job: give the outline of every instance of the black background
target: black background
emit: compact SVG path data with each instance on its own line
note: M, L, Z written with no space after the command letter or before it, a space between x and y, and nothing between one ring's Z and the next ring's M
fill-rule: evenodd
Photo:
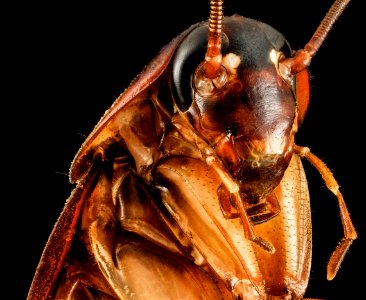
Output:
M60 1L38 4L16 4L3 13L8 14L2 43L6 93L2 102L3 164L3 234L2 245L9 284L4 288L12 293L11 299L25 299L43 248L58 216L73 187L68 181L68 170L75 153L104 112L129 83L166 43L192 24L208 18L209 12L208 1L189 0L185 1L122 1L118 4L98 1L75 4ZM361 69L361 48L359 44L361 19L356 18L357 4L354 0L345 11L311 63L311 103L306 119L297 136L297 144L310 147L313 152L327 163L339 183L359 236L350 249L336 278L329 283L326 279L326 261L343 234L336 198L328 191L316 170L304 161L310 187L313 216L313 264L309 286L306 296L327 299L359 299L363 292L363 275L365 271L365 226L363 209L364 193L364 115L362 106L364 90L357 72ZM268 23L285 35L294 49L302 48L310 38L333 0L283 1L250 1L228 0L224 3L226 16L236 13Z

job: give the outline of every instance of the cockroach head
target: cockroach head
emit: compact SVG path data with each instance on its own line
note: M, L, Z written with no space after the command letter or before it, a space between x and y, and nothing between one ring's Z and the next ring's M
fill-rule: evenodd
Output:
M188 110L195 98L195 94L202 98L215 99L221 96L226 87L236 78L240 79L243 74L252 70L258 70L264 67L269 66L277 68L277 61L275 61L282 53L287 57L291 55L291 48L283 35L269 25L247 18L242 17L238 15L223 18L221 51L222 55L222 62L215 78L209 78L205 72L205 53L207 52L208 42L209 22L201 22L197 27L188 34L177 49L173 61L173 68L172 77L174 97L178 108L183 112Z

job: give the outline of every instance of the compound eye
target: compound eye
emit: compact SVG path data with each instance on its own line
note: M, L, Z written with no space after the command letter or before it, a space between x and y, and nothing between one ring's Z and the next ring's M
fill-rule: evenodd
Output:
M227 78L227 73L224 67L220 68L219 76L213 79L208 79L205 75L202 67L206 52L207 52L208 34L208 24L204 23L192 31L182 42L177 49L173 60L172 81L173 85L172 90L176 104L181 111L184 112L188 110L192 103L194 92L197 92L200 96L205 97L214 93L216 89L220 89ZM226 49L229 43L227 36L223 32L222 39L222 50Z
M197 69L204 59L207 47L207 35L208 29L207 25L201 25L201 26L192 31L182 42L177 50L173 60L172 81L173 85L172 90L177 107L183 112L187 111L191 105L193 100L193 77Z

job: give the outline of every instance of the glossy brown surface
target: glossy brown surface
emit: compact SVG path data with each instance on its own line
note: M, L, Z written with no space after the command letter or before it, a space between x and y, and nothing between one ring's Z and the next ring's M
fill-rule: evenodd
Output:
M167 104L172 100L171 60L178 45L196 27L192 27L167 46L163 51L116 101L87 139L76 156L71 171L71 180L77 182L77 187L68 200L47 244L30 290L27 300L44 299L294 299L302 299L308 284L311 264L312 230L308 187L300 156L305 157L319 170L330 190L335 193L338 199L346 235L332 256L329 275L335 275L346 250L357 236L336 182L326 167L309 151L295 145L294 138L299 122L306 112L307 100L302 100L299 108L292 88L279 72L273 53L279 52L285 41L278 32L266 26L263 40L252 42L264 52L253 51L249 45L237 47L236 34L239 27L242 37L250 37L265 25L236 15L225 20L224 30L229 42L222 55L228 80L222 87L212 80L216 88L193 89L192 103L187 111L180 111L174 102L174 109ZM206 78L198 77L198 84L207 83ZM248 51L253 55L246 61Z

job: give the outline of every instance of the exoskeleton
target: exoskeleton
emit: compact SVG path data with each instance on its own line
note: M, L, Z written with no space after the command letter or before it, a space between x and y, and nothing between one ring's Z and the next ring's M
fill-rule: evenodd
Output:
M47 242L28 295L28 300L53 299L302 299L308 286L312 252L312 226L308 186L301 159L305 158L321 173L327 186L337 197L345 235L333 253L328 264L328 280L335 276L346 252L357 235L336 181L325 164L305 147L296 144L296 134L305 117L309 101L309 81L308 66L330 29L349 1L336 1L304 49L294 51L282 34L267 24L237 15L223 17L222 2L212 0L209 20L193 25L169 43L116 100L82 145L71 166L70 181L76 185Z

